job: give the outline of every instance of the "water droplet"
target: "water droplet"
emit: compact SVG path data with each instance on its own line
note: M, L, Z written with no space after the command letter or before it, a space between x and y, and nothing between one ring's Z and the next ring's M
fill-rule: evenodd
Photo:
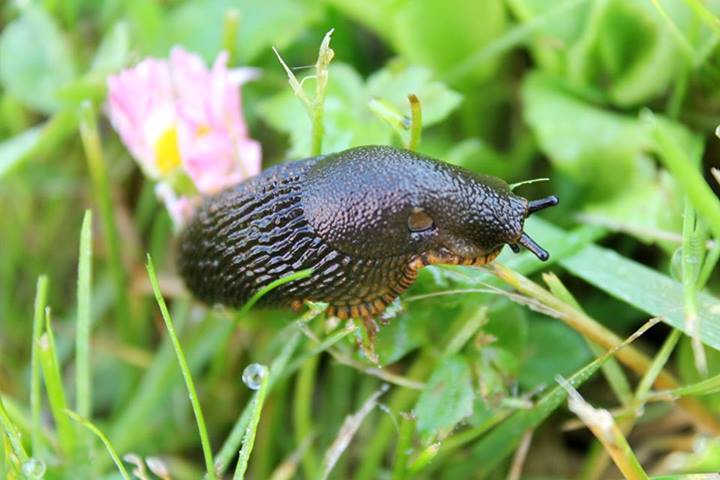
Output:
M250 389L254 390L258 390L260 387L264 378L267 373L267 368L260 364L256 363L252 363L245 368L242 375L242 380Z
M24 475L28 478L33 479L43 479L46 471L46 466L44 462L38 459L30 458L22 466L22 471Z

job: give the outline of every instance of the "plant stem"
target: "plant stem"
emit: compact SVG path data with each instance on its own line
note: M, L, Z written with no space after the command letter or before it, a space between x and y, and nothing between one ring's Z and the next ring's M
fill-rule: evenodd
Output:
M109 264L115 287L115 302L116 320L124 340L130 343L137 339L137 333L131 312L125 272L120 245L120 238L118 233L114 215L113 203L106 163L103 157L102 147L97 125L96 113L91 102L87 101L82 104L80 122L80 131L91 178L95 200L99 207L109 258Z
M76 406L78 414L85 418L90 418L92 409L91 388L90 348L91 302L92 260L92 211L87 210L84 217L81 230L79 252L78 275L78 295L76 341Z
M245 429L246 433L244 437L244 442L239 454L238 463L233 478L235 480L243 480L246 472L248 461L254 445L258 425L262 410L268 391L270 378L267 367L262 366L263 371L261 384L253 399L252 404L248 427Z
M410 94L408 98L410 105L411 116L410 127L410 134L407 149L415 151L418 147L421 139L422 127L422 112L420 100L418 98L415 94Z
M31 356L31 383L30 392L31 414L31 421L32 455L37 457L41 454L42 410L41 369L39 355L39 340L42 334L44 322L44 314L47 302L47 298L49 282L47 275L42 275L37 279L36 295L34 305Z

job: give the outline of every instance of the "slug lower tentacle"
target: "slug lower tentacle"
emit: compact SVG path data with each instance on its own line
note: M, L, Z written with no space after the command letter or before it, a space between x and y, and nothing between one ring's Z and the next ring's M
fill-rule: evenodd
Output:
M549 254L523 232L524 219L530 214L559 203L555 196L532 201L513 194L506 183L494 177L481 175L406 150L381 146L367 146L271 167L257 176L206 200L180 235L178 260L180 272L190 290L200 299L211 304L241 305L260 289L273 281L297 271L312 268L314 273L309 277L289 282L269 292L260 303L297 306L306 300L328 302L328 313L341 317L366 318L375 316L412 284L421 268L430 264L483 265L495 259L505 243L518 252L520 244L545 261Z

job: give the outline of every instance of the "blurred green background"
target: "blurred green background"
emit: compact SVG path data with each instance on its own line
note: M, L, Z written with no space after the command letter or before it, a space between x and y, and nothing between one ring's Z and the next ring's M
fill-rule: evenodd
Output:
M720 471L719 427L696 421L706 415L719 424L720 277L716 267L720 229L720 186L710 169L720 166L720 20L719 0L303 0L186 1L174 0L48 0L3 2L0 9L0 392L8 415L0 427L0 475L21 479L10 424L20 431L28 453L45 465L45 478L121 478L101 445L75 422L62 428L65 412L52 410L57 393L41 393L42 428L38 431L31 403L34 298L39 274L48 276L59 378L68 408L75 409L78 246L84 210L94 211L91 310L92 420L108 437L121 456L161 457L172 478L201 478L204 460L187 392L148 281L145 254L150 252L195 380L214 452L221 446L253 394L240 379L245 365L286 359L265 402L248 471L248 478L323 478L327 454L345 417L355 412L384 381L392 386L362 423L329 478L618 478L602 447L566 408L554 376L568 377L594 359L596 338L554 318L531 293L509 299L509 286L481 269L431 267L425 270L378 336L379 371L356 347L357 336L319 315L299 328L291 311L254 310L244 314L201 306L184 292L175 273L172 224L152 189L102 115L106 77L149 56L164 58L178 44L211 62L223 47L231 52L231 66L258 66L263 76L243 87L243 108L252 136L263 144L263 167L309 154L310 123L271 47L276 47L290 66L313 65L322 36L334 27L323 146L325 153L365 144L402 144L400 137L369 108L377 100L408 116L407 94L416 93L422 102L424 126L420 152L514 183L547 176L550 181L519 187L528 199L556 193L562 204L528 224L528 232L552 253L551 265L505 251L499 261L539 283L549 282L553 295L625 338L653 315L664 320L639 340L639 350L663 367L663 354L673 352L665 367L683 386L709 378L707 388L678 394L700 409L689 415L677 402L648 402L634 390L640 376L617 364L593 376L581 390L586 399L617 414L637 457L650 475ZM100 166L92 163L81 140L80 127L97 121L101 142ZM693 351L687 323L693 313L702 325ZM63 432L83 440L73 452L63 447ZM517 453L526 431L534 431L526 457ZM556 284L539 272L556 272Z

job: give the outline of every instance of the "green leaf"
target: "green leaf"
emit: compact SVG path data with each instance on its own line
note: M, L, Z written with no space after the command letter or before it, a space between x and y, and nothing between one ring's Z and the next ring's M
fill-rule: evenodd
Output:
M508 0L508 4L515 16L524 22L523 26L541 22L535 29L536 34L529 43L530 49L538 64L546 71L561 74L565 72L567 60L566 58L568 45L572 45L582 33L589 8L590 1L577 1L571 0L561 3L556 0ZM562 15L551 15L557 9L562 9Z
M649 243L653 237L642 232L659 231L679 231L681 214L682 202L672 178L666 171L658 169L650 158L639 158L637 164L638 168L636 177L628 182L626 189L613 198L589 205L584 212L598 219L632 226L632 231L627 231L642 241ZM669 248L677 247L673 245Z
M7 92L31 108L46 113L54 113L61 105L56 96L56 91L75 77L74 61L71 49L57 24L44 10L28 5L21 16L6 26L0 37L0 81Z
M38 126L29 129L1 143L0 144L0 178L4 177L7 173L11 171L21 163L35 148L42 137L44 126Z
M567 397L567 393L561 386L555 386L534 404L531 409L518 411L505 421L478 441L464 461L447 467L444 472L443 478L479 478L489 473L505 458L510 455L527 431L537 427L553 412L562 405ZM577 388L594 374L608 357L604 355L581 369L568 379L569 383Z
M526 77L522 91L525 108L525 117L538 139L541 148L557 168L583 184L594 193L602 192L603 197L624 190L628 181L632 180L638 169L638 159L651 145L646 128L636 119L600 109L573 96L563 88L562 82L537 72Z
M651 315L659 317L666 323L681 330L688 335L693 334L688 329L684 318L683 299L683 286L669 277L607 249L593 245L589 245L576 254L559 262L569 271L609 294ZM720 299L706 293L699 293L697 297L697 310L700 327L700 336L703 343L720 350L720 313L717 307L720 303Z
M551 383L556 375L566 376L577 370L589 361L591 354L582 336L562 323L552 320L544 319L536 316L529 323L528 344L524 361L520 374L519 381L524 390L531 390L538 386Z
M647 100L664 90L682 64L671 59L679 53L673 39L649 2L625 1L610 0L595 3L582 38L574 45L570 53L569 74L574 81L599 86L606 83L609 97L617 104L627 106Z
M291 0L245 0L241 2L230 0L197 1L197 0L184 3L172 11L167 17L165 28L168 34L163 40L165 50L174 44L178 43L200 54L208 61L212 61L222 46L222 27L226 11L232 8L239 12L240 23L235 41L237 58L244 63L252 62L261 55L271 55L270 47L274 46L280 49L289 44L313 22L319 18L322 12L318 0L299 2Z
M470 368L467 362L462 356L456 355L442 359L431 376L415 407L414 412L417 418L417 429L422 434L435 434L442 430L450 430L460 421L472 414L474 398Z
M130 36L128 24L122 21L115 24L102 40L95 54L90 70L94 72L109 73L118 70L126 65L130 48Z
M501 0L487 0L480 2L476 0L447 0L440 2L433 0L415 0L401 3L393 18L393 25L391 33L396 50L411 62L431 67L435 72L446 72L461 64L477 51L501 35L505 31L506 25L505 9ZM469 72L468 79L476 80L484 78L496 70L499 59L494 59L476 66Z
M409 116L408 94L415 93L421 102L422 110L422 124L426 127L441 121L447 117L459 104L462 96L447 87L442 83L433 79L432 71L424 67L406 65L401 62L391 62L387 66L370 76L367 81L367 94L371 97L378 97L389 101L401 112L405 112Z

